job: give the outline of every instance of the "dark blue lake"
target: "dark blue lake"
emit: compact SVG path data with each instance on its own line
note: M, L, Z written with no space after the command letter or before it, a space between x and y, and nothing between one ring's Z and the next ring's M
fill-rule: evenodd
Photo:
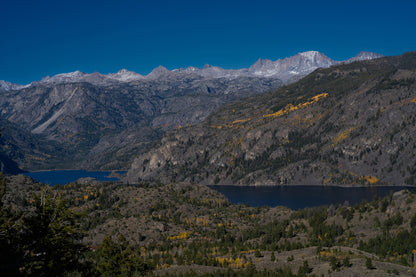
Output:
M285 206L295 210L307 207L335 204L342 204L347 203L352 205L359 204L363 199L370 201L377 195L382 198L388 195L392 191L399 191L408 187L363 187L349 188L325 186L277 186L273 187L269 186L248 187L236 186L210 186L214 189L223 194L233 203L237 204L241 203L245 204L248 203L252 206L261 206L265 205L272 206ZM50 171L44 171L24 173L26 175L36 180L49 185L60 184L64 184L78 180L80 178L91 177L103 181L116 181L120 179L116 178L109 178L110 171L93 171L71 170L52 170ZM124 171L119 171L118 174L124 174Z
M60 185L68 183L73 182L81 178L91 177L97 179L101 181L116 181L120 179L116 178L109 178L108 175L112 173L109 171L95 171L73 170L52 170L50 171L43 171L23 173L23 174L43 183L51 185L59 184ZM116 171L120 174L124 174L126 171Z
M342 204L347 203L352 205L361 203L363 199L370 201L377 195L382 198L389 195L390 191L399 191L408 187L363 187L349 188L339 187L317 186L277 186L273 187L269 186L254 187L226 186L210 186L214 189L223 194L233 203L248 203L252 206L261 206L265 205L272 206L285 206L295 210L307 207L335 204Z

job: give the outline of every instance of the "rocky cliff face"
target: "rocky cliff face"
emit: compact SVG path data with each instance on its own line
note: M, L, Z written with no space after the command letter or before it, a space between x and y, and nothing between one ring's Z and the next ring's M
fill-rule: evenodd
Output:
M223 106L220 110L207 118L202 124L178 129L165 135L160 146L136 158L128 173L127 180L132 183L150 180L167 181L178 181L183 180L208 184L261 185L298 184L329 185L364 185L369 184L404 185L415 185L416 175L416 157L414 153L416 128L416 55L413 51L402 56L339 65L326 69L317 70L300 81L269 93L259 95Z

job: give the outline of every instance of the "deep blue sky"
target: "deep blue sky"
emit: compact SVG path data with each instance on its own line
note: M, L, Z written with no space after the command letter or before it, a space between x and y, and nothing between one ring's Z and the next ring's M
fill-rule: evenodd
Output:
M96 71L106 74L125 68L145 75L160 64L170 69L191 66L201 67L207 63L225 68L247 68L259 58L275 60L309 50L317 50L336 60L344 60L356 55L361 49L388 55L396 55L416 49L416 1L382 1L353 0L309 1L265 1L261 0L241 1L194 0L190 1L137 1L130 0L106 1L70 0L39 1L1 0L0 5L0 80L24 84L40 79L45 76L78 70L90 73Z

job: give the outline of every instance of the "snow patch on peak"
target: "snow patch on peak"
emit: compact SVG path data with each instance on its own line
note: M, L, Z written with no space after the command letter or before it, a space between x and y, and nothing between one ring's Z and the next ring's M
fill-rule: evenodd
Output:
M199 69L195 67L191 66L190 67L184 68L180 68L172 70L172 72L180 72L178 73L184 72L188 73L195 72L199 71Z
M120 70L116 73L120 74L124 74L132 72L124 68Z
M0 91L15 90L33 85L42 84L68 83L85 82L102 86L110 85L120 82L136 82L142 80L153 80L161 78L180 78L186 74L194 76L197 75L206 78L222 78L233 79L241 77L254 77L275 78L279 79L285 83L293 81L293 76L297 80L301 77L305 76L318 68L326 68L341 63L347 63L355 61L366 60L383 57L383 55L370 52L362 51L356 56L346 61L341 62L335 61L328 57L324 54L317 51L306 51L293 56L274 61L260 58L252 65L248 68L238 69L225 69L207 64L201 68L193 67L181 68L170 71L162 66L156 68L145 77L137 73L124 68L115 73L109 73L107 76L96 72L90 74L77 71L66 73L58 74L52 77L47 76L40 80L25 86L14 84L4 81L0 81Z
M52 77L46 76L48 77L41 78L43 79L38 82L40 83L59 83L72 82L76 82L86 75L87 74L80 71L73 71L75 72L57 74Z
M298 54L306 58L313 60L316 56L320 54L318 51L308 51L304 52Z
M259 59L258 61L249 68L249 73L253 74L257 76L269 77L278 78L285 82L289 81L294 77L304 76L310 73L318 68L326 68L337 63L323 54L317 51L308 51L306 52L298 53L297 55L283 59L280 59L275 61Z
M111 74L113 73L108 74L108 76L109 78L117 80L121 82L125 82L139 80L144 78L143 76L135 72L127 70L128 69L121 69L117 73Z
M53 77L68 78L73 78L73 79L81 77L85 75L87 73L84 73L80 71L77 70L77 71L66 73L58 74Z
M66 73L74 76L86 75L85 74L87 73L84 73L78 70L76 70L76 71L68 73Z
M24 88L29 86L27 85L21 85L9 82L2 80L0 80L0 91L18 90Z

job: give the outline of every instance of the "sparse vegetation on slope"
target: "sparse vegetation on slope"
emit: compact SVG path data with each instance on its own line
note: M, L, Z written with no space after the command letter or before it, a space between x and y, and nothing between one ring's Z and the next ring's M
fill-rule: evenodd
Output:
M83 263L70 269L84 275L118 275L146 273L150 275L191 276L210 274L220 276L230 274L237 276L286 276L325 275L342 276L366 272L369 276L381 274L411 276L416 273L412 268L415 263L414 256L416 244L415 228L416 224L416 199L414 194L407 191L398 192L382 199L377 198L370 203L364 202L354 206L337 206L309 208L297 211L282 207L252 207L232 204L221 195L205 186L181 183L165 185L155 184L124 185L108 183L72 184L50 188L49 196L60 195L68 204L65 208L85 216L68 225L84 231L83 240L73 237L74 242L81 243L87 248L81 252L85 258L78 260ZM26 177L18 176L7 178L7 185L2 208L2 232L15 228L19 218L31 218L31 212L38 201L30 194L41 192L43 187ZM19 236L7 243L24 243ZM371 259L371 269L367 264ZM19 268L26 265L16 264ZM17 259L20 263L26 261Z
M317 70L298 82L281 88L276 91L256 96L224 106L199 125L181 128L164 136L160 145L136 159L128 173L127 180L131 183L146 181L184 181L214 185L228 184L239 185L285 185L289 184L361 186L370 185L414 185L416 176L416 157L413 153L416 146L415 136L416 60L416 54L412 52L399 56L341 65Z

